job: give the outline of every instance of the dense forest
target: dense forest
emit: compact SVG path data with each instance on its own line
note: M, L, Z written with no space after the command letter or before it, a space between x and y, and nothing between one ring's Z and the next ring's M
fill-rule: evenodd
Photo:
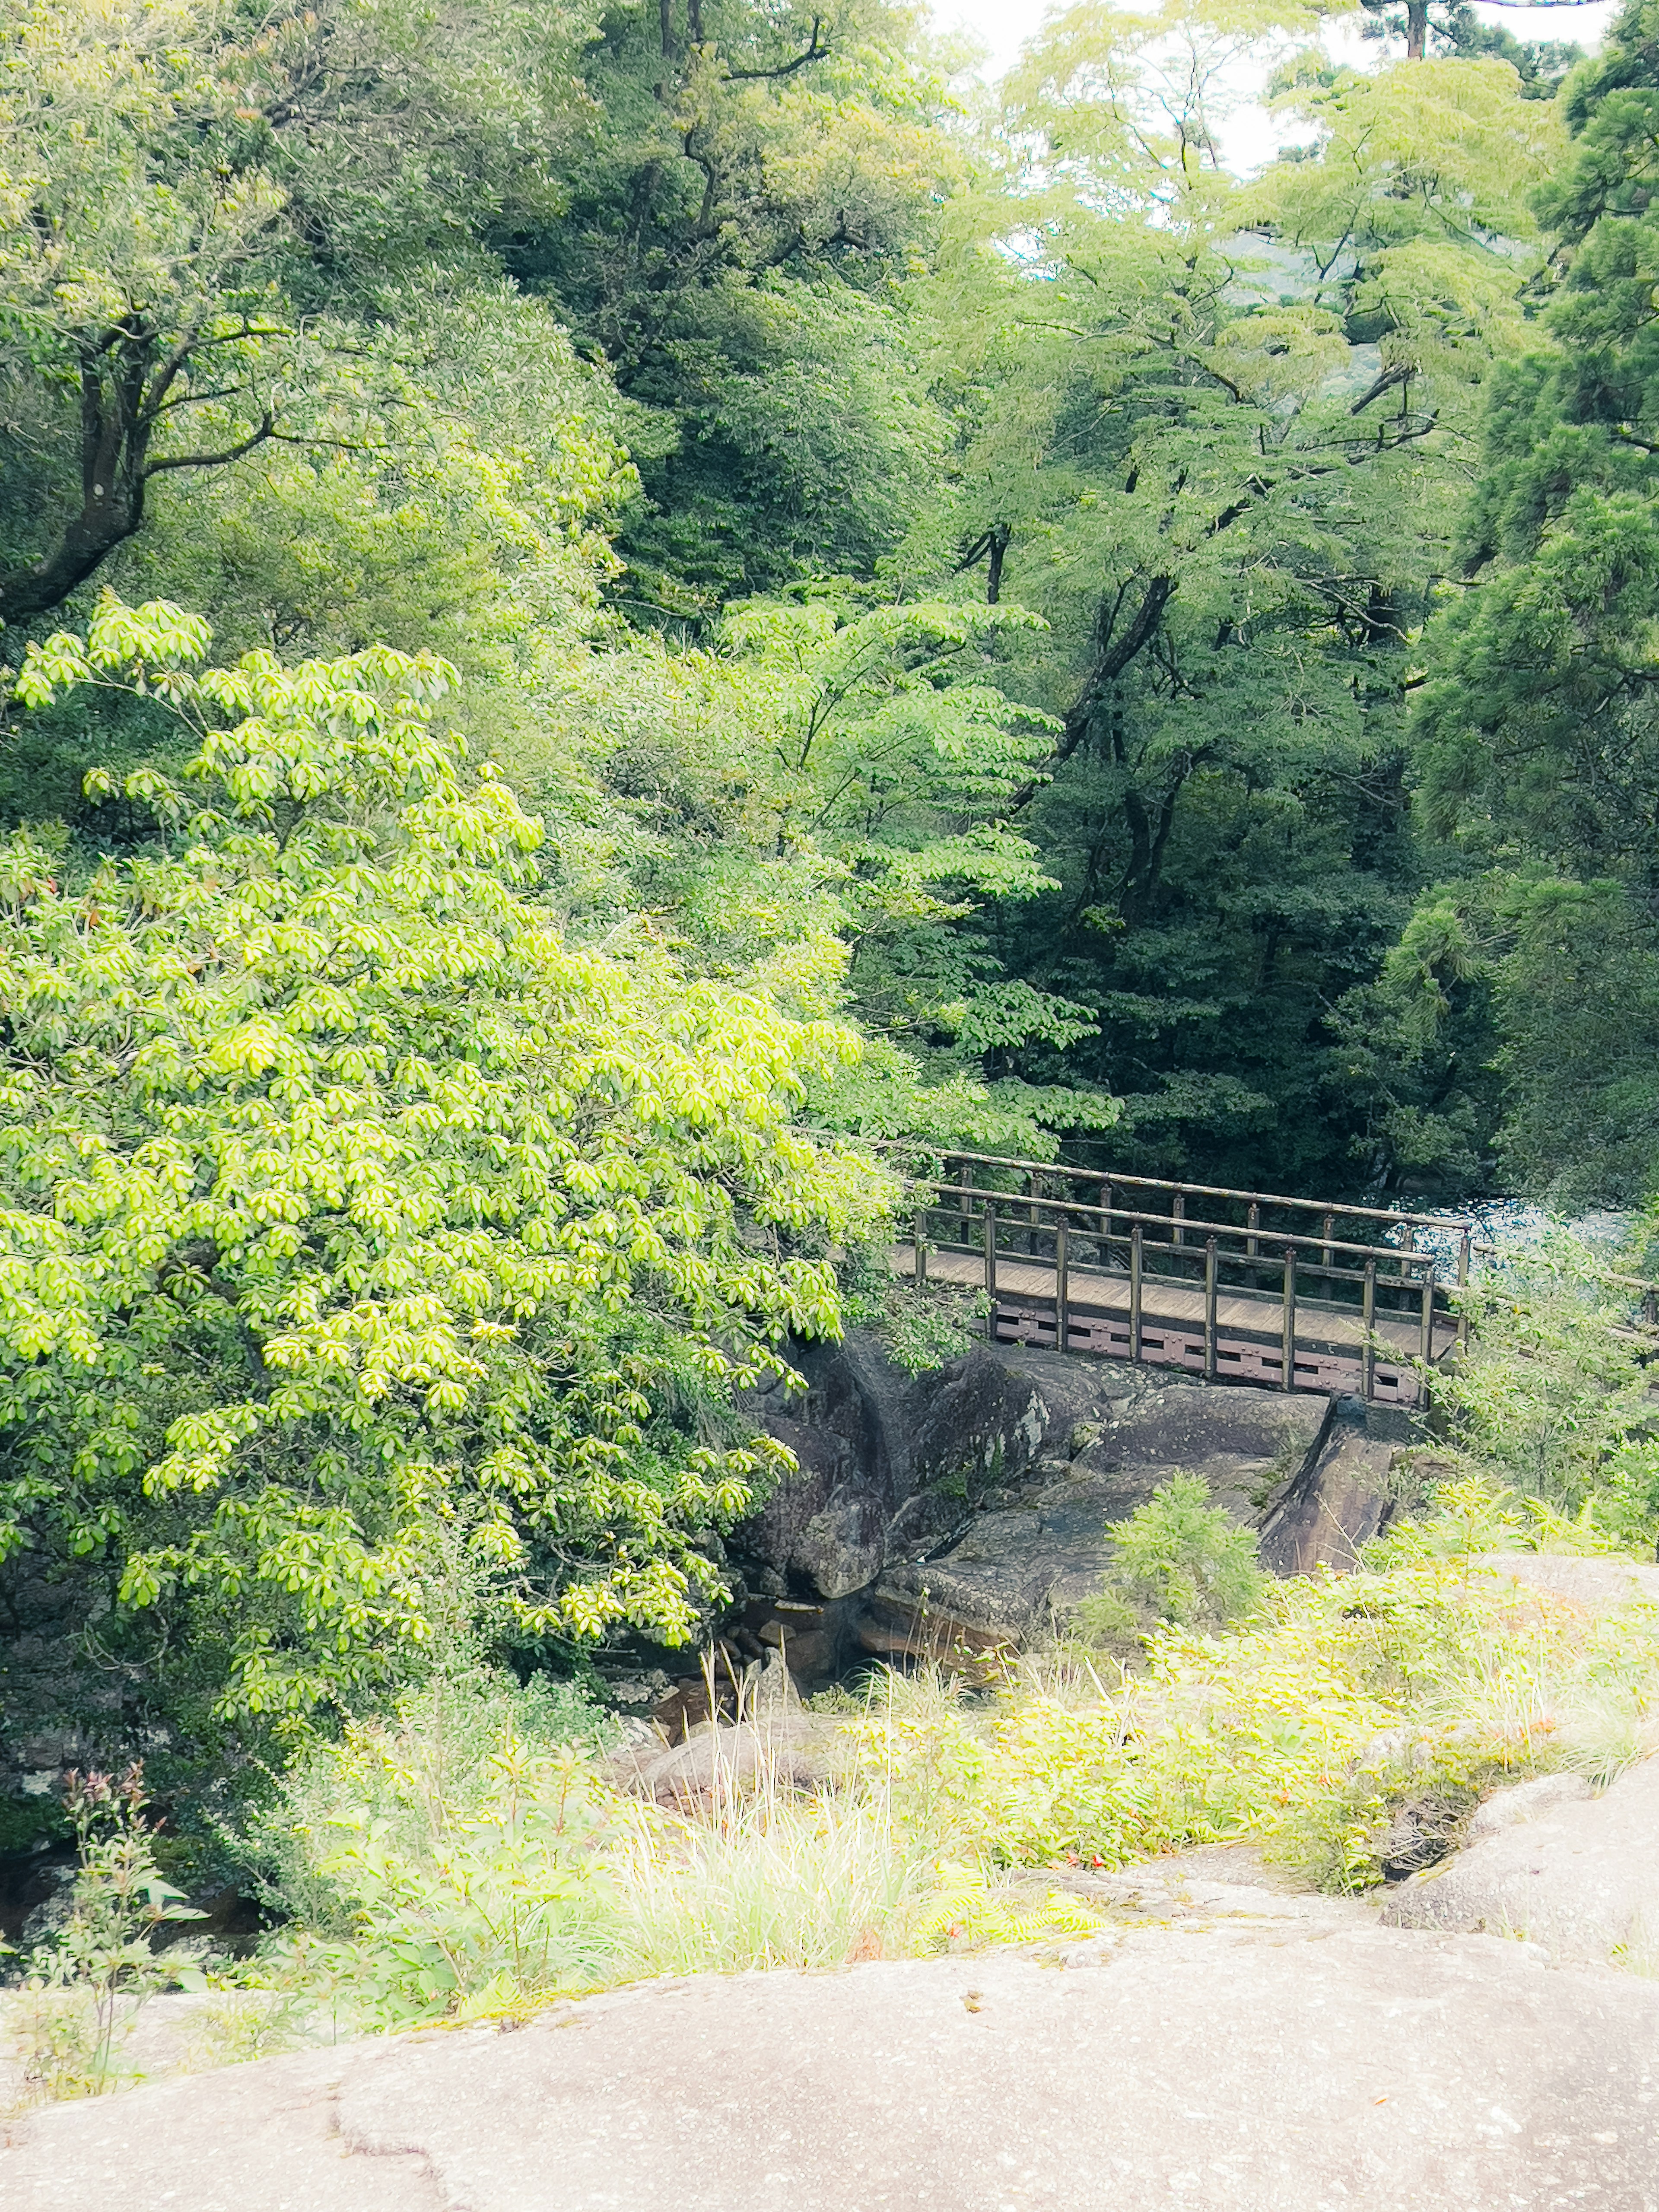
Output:
M460 1575L521 1670L623 1629L684 1638L720 1593L720 1536L776 1471L741 1396L842 1313L846 1255L881 1233L894 1188L868 1138L901 1138L1379 1202L1640 1206L1659 1182L1659 737L1656 726L1659 0L1634 0L1599 54L1519 40L1453 5L1374 13L1365 67L1333 62L1298 0L1194 0L1057 11L994 96L919 10L880 1L27 0L0 27L0 1559L87 1589L101 1656L200 1751L396 1691ZM1271 55L1279 158L1241 182L1219 152L1241 67Z

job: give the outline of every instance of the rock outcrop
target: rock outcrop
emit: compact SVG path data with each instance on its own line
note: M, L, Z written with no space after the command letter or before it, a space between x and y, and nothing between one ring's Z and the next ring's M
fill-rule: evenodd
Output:
M1173 2203L1217 2212L1489 2212L1585 2203L1634 2212L1659 2206L1659 1984L1601 1968L1556 1968L1528 1944L1378 1928L1325 1906L1302 1921L1271 1898L1253 1911L1212 1882L1206 1903L1036 1955L1003 1954L656 1984L558 2008L511 2034L484 2029L355 2043L39 2112L11 2126L0 2153L0 2197L13 2212L106 2212L108 2206L166 2206L168 2212L634 2212L787 2207L789 2212L862 2212L910 2204L964 2212L1164 2212ZM1174 1868L1142 1906L1166 1911Z
M1279 1577L1310 1573L1323 1565L1344 1572L1354 1566L1359 1546L1380 1533L1389 1510L1389 1476L1407 1423L1353 1397L1334 1401L1332 1419L1319 1451L1312 1452L1267 1511L1262 1522L1260 1549L1263 1566Z
M678 1743L665 1746L659 1739L630 1745L610 1757L602 1771L607 1781L625 1791L689 1814L762 1784L805 1790L821 1788L849 1763L851 1747L838 1723L830 1717L796 1711L731 1726L703 1726Z
M814 1687L864 1658L939 1654L969 1664L975 1651L1049 1634L1097 1588L1108 1561L1106 1525L1133 1512L1177 1470L1196 1474L1237 1523L1261 1530L1263 1563L1280 1576L1347 1566L1387 1516L1389 1462L1413 1432L1409 1416L1346 1400L1196 1381L1177 1372L1030 1347L981 1346L933 1373L913 1378L892 1364L872 1332L853 1330L844 1343L796 1348L806 1394L758 1393L749 1410L794 1452L799 1469L729 1540L729 1563L744 1592L714 1656L712 1680L678 1676L663 1654L650 1711L676 1739L716 1712L738 1718L742 1676L780 1647L796 1681ZM626 1689L647 1678L629 1661Z
M1178 1469L1197 1474L1237 1522L1261 1529L1263 1563L1280 1575L1348 1566L1387 1516L1389 1462L1410 1432L1407 1418L1351 1401L1196 1382L1179 1374L1038 1349L982 1346L935 1374L911 1379L890 1365L875 1337L854 1331L843 1346L810 1346L799 1359L811 1387L804 1401L775 1391L757 1410L797 1455L801 1469L732 1540L733 1556L751 1592L772 1590L775 1607L818 1605L814 1640L791 1655L803 1680L864 1656L963 1652L1046 1634L1096 1589L1108 1561L1106 1524L1129 1515ZM763 1598L744 1624L750 1634L769 1633Z
M934 1621L940 1634L958 1627L1018 1642L1062 1624L1079 1601L1096 1591L1109 1561L1107 1526L1129 1515L1178 1469L1200 1476L1215 1502L1243 1526L1255 1522L1267 1499L1316 1460L1331 1413L1326 1399L1176 1382L1157 1382L1130 1369L1138 1387L1096 1401L1096 1417L1055 1437L1056 1423L1045 1424L1043 1441L1061 1446L1033 1460L1022 1480L1004 1485L956 1542L943 1553L891 1561L870 1598L874 1616L908 1613Z
M1577 1777L1547 1776L1488 1798L1470 1822L1464 1848L1393 1890L1382 1915L1390 1926L1515 1936L1542 1946L1556 1959L1621 1962L1650 1973L1659 1972L1659 1758L1650 1758L1625 1774L1598 1797Z

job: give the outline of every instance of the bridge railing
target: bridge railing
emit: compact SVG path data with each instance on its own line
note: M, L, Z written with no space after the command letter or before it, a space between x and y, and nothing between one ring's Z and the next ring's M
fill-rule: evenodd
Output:
M1431 1363L1468 1331L1453 1292L1468 1280L1479 1226L1471 1217L1432 1216L956 1152L939 1158L934 1173L914 1184L911 1261L917 1281L929 1280L930 1254L956 1259L944 1272L961 1282L968 1256L992 1304L991 1333L1187 1367L1210 1378L1230 1372L1287 1389L1356 1387L1366 1397L1413 1403L1419 1394L1413 1359Z

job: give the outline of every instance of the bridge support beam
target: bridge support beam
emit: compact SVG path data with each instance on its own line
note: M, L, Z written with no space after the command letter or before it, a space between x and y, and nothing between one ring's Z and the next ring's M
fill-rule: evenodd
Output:
M1297 1258L1294 1248L1286 1246L1284 1257L1281 1389L1289 1391L1294 1389L1294 1368L1297 1296L1296 1279Z
M1376 1262L1373 1257L1365 1261L1362 1313L1362 1340L1361 1363L1362 1397L1369 1403L1375 1396L1375 1336L1374 1332L1376 1277Z

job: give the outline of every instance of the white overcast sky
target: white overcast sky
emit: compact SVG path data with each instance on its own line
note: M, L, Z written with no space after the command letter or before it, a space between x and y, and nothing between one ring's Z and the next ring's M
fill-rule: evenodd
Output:
M991 52L983 74L993 82L1016 58L1023 44L1035 33L1048 9L1048 0L933 0L936 20L941 28L968 28ZM1593 5L1521 8L1478 4L1475 12L1485 21L1505 24L1520 38L1576 42L1593 50L1619 11L1620 0L1598 0ZM1240 113L1227 136L1229 157L1236 167L1250 167L1273 155L1275 134L1269 119L1259 111ZM1344 40L1356 58L1379 51Z

